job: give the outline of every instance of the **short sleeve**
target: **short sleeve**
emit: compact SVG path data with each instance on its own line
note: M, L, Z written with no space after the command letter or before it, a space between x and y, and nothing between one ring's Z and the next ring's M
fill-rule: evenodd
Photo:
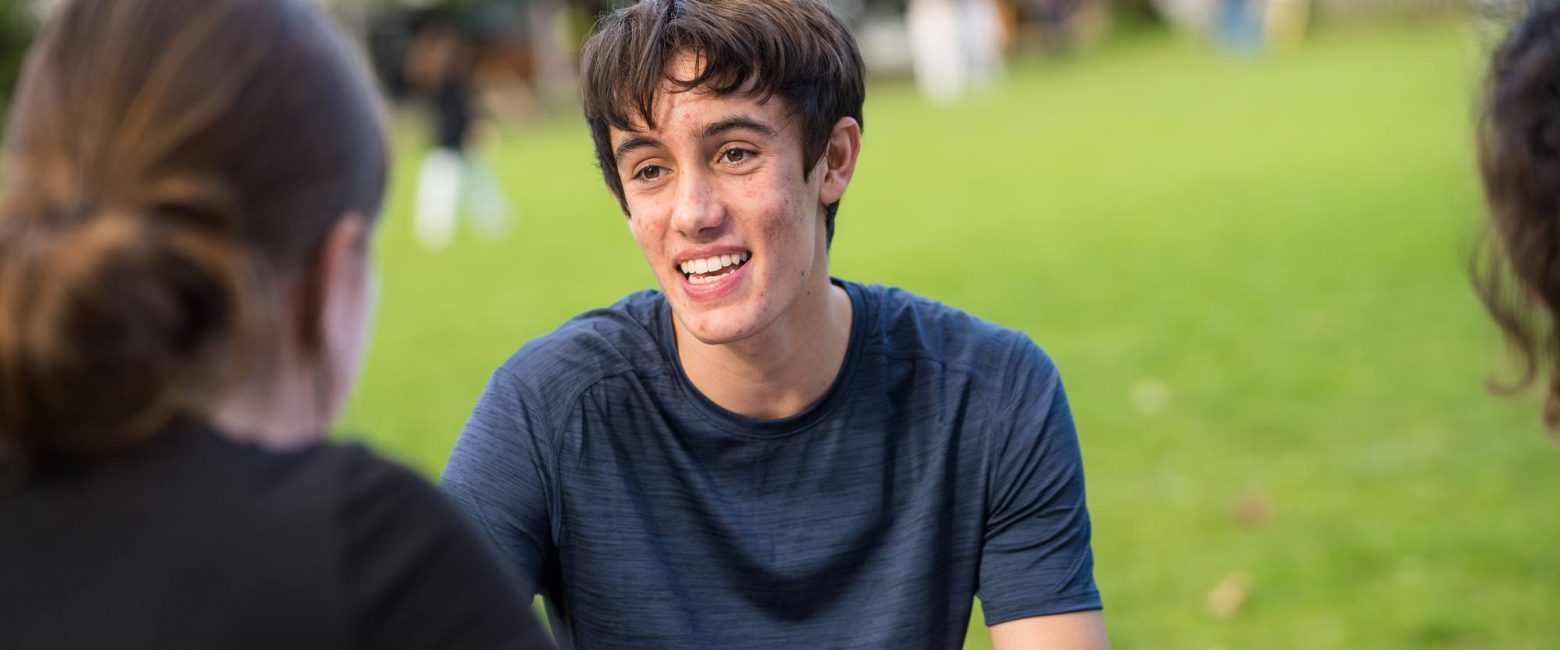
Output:
M1076 430L1059 375L1049 358L1024 336L1011 353L1007 375L997 385L1003 398L992 407L998 414L989 448L988 500L978 593L988 626L1024 618L1098 609L1103 607L1093 577L1090 521L1086 505L1083 468Z
M537 594L553 545L548 503L553 492L546 487L544 461L548 455L538 425L521 396L520 388L504 367L491 378L457 440L441 479L440 489L468 516L500 555L506 569L520 593L529 598Z
M524 600L507 583L494 557L458 513L431 486L407 470L363 453L349 466L345 498L340 511L346 542L338 561L345 571L343 595L351 612L353 647L380 649L537 649L553 647Z

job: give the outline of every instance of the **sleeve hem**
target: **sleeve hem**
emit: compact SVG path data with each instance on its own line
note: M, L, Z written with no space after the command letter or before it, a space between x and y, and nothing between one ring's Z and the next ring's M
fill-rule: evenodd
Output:
M993 606L983 601L981 605L987 627L1026 618L1055 615L1085 611L1103 610L1103 606L1098 589L1092 589L1087 591L1073 593L1013 606Z

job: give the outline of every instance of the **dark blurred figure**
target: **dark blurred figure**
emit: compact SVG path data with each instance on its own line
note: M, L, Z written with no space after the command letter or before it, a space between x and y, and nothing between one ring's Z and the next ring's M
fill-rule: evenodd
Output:
M385 184L386 148L377 96L346 41L305 0L80 0L63 5L29 56L6 135L4 186L0 188L0 470L0 645L9 648L542 648L546 636L500 579L501 570L453 511L420 478L361 450L321 442L353 382L372 307L370 240Z
M1560 358L1556 307L1560 305L1560 180L1560 34L1560 2L1535 2L1495 53L1488 75L1479 129L1479 161L1489 212L1490 233L1485 254L1475 259L1474 276L1481 297L1521 362L1522 372L1517 383L1497 391L1521 389L1546 374L1547 388L1542 418L1552 434L1560 432L1560 377L1555 370Z
M489 169L471 153L475 121L474 96L475 47L450 16L435 16L417 29L407 60L406 78L410 89L427 102L432 120L432 146L420 166L417 188L415 224L417 237L425 247L436 250L447 247L453 239L458 216L463 209L469 209L483 233L497 234L506 227L509 208Z
M1033 19L1038 29L1042 44L1048 53L1057 54L1069 52L1073 49L1077 36L1075 32L1075 16L1084 0L1029 0L1033 12Z
M471 44L463 38L458 28L450 23L440 22L429 25L417 34L410 60L411 72L408 76L414 87L428 98L434 110L434 146L456 150L465 150L473 120L472 85L474 54Z

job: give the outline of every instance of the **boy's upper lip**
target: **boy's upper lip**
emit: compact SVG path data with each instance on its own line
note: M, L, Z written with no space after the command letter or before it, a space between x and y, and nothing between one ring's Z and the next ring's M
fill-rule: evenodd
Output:
M679 266L685 262L723 255L729 255L745 253L750 253L750 249L740 246L727 245L723 246L710 246L687 250L677 254L673 258L673 264Z

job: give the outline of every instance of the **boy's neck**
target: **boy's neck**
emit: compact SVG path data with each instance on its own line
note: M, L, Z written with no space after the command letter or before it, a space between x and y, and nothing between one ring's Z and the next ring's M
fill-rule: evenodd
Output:
M688 334L676 318L672 318L679 357L690 381L703 395L728 411L759 420L776 420L796 415L816 403L829 389L841 370L849 344L853 317L851 299L846 290L828 281L824 273L825 282L802 295L787 313L752 337L727 344L707 345Z

